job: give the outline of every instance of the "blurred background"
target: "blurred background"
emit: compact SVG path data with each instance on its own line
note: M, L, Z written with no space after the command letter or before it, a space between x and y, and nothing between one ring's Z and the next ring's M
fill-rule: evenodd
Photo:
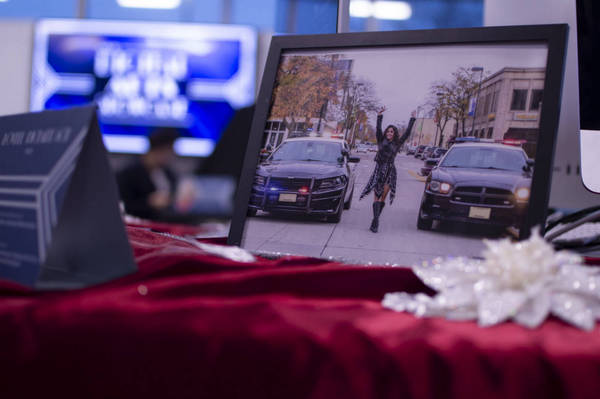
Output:
M99 105L100 121L115 172L121 171L150 149L147 138L158 130L171 129L179 135L174 144L176 156L169 164L178 176L208 176L204 183L186 183L186 191L215 191L214 187L230 187L218 194L225 198L234 191L252 116L252 106L258 91L271 37L275 35L466 27L551 23L569 23L571 27L563 94L563 104L550 203L554 207L576 209L596 204L597 199L582 186L580 178L575 9L575 0L417 0L395 1L365 0L0 0L0 115L55 108L95 101ZM227 216L229 209L220 209L218 213Z

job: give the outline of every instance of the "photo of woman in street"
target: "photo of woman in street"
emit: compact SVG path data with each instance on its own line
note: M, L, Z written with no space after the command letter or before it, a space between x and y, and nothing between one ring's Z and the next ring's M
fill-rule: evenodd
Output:
M526 43L513 45L391 47L285 52L279 61L255 171L252 181L242 244L245 249L268 253L282 252L317 257L334 257L357 262L415 264L441 256L476 256L484 249L482 238L517 237L527 214L538 138L547 53L547 45Z
M375 168L367 184L361 193L360 200L372 191L374 192L373 211L373 218L370 227L371 232L377 233L379 224L379 217L385 205L385 199L390 192L390 205L392 204L396 191L397 171L394 163L396 155L402 147L404 143L410 135L411 130L415 120L413 116L410 120L409 124L404 133L400 138L397 126L389 125L382 133L382 126L383 112L387 108L383 107L377 111L377 118L376 135L378 151L375 157Z

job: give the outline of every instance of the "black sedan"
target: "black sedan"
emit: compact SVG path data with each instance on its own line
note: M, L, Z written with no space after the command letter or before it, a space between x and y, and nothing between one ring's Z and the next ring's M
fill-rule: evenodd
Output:
M447 149L437 148L428 158L424 159L424 164L420 171L420 176L428 176L432 169L438 164L439 160L447 151Z
M349 148L344 140L315 138L297 138L284 141L257 169L252 188L248 212L255 215L258 210L270 212L295 213L326 216L328 221L340 222L343 209L350 209L355 179L351 163L359 162L359 158L349 156Z
M416 147L414 154L413 154L415 158L421 158L423 151L428 147L425 145L420 145Z
M430 146L425 148L420 158L424 160L432 157L433 153L439 148L434 146Z
M514 226L518 228L522 223L527 207L530 194L532 161L528 159L526 154L521 148L499 144L472 143L452 147L432 170L427 179L418 215L417 228L423 230L432 229L433 220L476 223L502 227Z

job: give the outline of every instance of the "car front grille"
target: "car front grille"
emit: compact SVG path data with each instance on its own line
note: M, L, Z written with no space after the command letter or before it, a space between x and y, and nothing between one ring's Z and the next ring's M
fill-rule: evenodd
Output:
M268 183L270 187L276 188L281 191L298 191L301 187L306 187L310 188L311 184L311 179L298 179L292 178L294 179L286 178L271 178Z
M500 206L509 207L514 205L514 198L513 193L509 190L497 188L480 186L460 186L455 188L452 194L452 201L469 204L480 205Z

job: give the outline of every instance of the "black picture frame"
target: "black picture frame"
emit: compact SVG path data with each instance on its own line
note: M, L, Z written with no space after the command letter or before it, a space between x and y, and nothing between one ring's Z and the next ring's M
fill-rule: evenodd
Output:
M240 180L235 201L235 206L228 241L229 245L241 245L242 241L252 184L259 158L260 145L271 105L273 88L282 53L295 51L332 50L349 50L359 48L403 47L418 46L508 44L544 43L547 47L547 62L539 127L540 135L535 156L535 163L528 209L523 226L519 232L519 240L529 237L532 226L544 226L549 198L551 177L560 110L562 84L565 62L565 53L568 31L568 24L516 26L448 29L331 34L323 35L273 36L258 97Z

